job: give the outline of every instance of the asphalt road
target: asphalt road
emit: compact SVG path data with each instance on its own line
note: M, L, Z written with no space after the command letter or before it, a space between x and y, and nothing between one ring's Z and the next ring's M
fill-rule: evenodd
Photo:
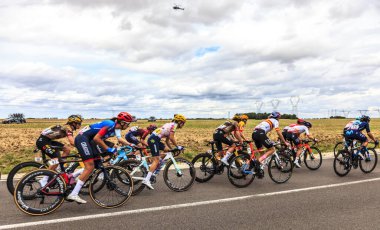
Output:
M189 191L180 193L173 192L166 187L161 178L155 186L155 190L145 190L137 196L130 199L124 206L114 209L103 209L93 204L89 197L83 197L89 202L84 205L78 205L74 203L65 203L56 211L48 216L36 217L28 216L17 209L10 194L8 193L4 182L0 182L0 229L8 229L22 226L29 229L100 229L104 228L115 229L282 229L380 229L380 221L378 216L380 205L380 199L378 194L380 190L380 170L379 166L371 174L363 174L360 169L352 170L347 176L342 178L335 175L332 165L332 159L323 160L322 167L316 171L311 171L306 168L296 169L292 177L287 183L279 185L272 182L267 173L263 179L256 179L249 187L241 189L232 186L228 180L226 174L216 176L209 182L202 184L196 182Z

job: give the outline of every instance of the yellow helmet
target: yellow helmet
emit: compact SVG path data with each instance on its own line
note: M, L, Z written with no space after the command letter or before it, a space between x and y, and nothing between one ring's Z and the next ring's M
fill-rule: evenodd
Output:
M83 121L83 117L80 115L70 115L68 118L67 122L68 124L71 123L82 123Z
M180 114L176 114L175 113L174 118L173 120L179 122L186 122L186 120L185 116L184 116Z
M247 115L243 114L242 116L241 114L241 119L244 120L248 120L249 119Z

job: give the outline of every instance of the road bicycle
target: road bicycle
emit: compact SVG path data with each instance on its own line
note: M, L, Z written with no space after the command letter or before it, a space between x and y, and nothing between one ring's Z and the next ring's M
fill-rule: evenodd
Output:
M365 148L362 153L361 147L354 146L354 143L352 141L348 143L348 148L342 149L344 150L339 150L337 155L334 159L333 167L336 174L341 177L345 176L350 172L352 168L357 169L358 165L363 173L369 173L373 171L377 165L378 157L375 148L377 147L376 143L373 148Z
M19 181L15 188L14 197L14 201L17 207L26 214L33 215L45 215L54 211L60 207L75 186L75 180L72 175L64 171L58 172L46 169L38 169L27 174ZM96 162L96 170L93 171L89 179L89 195L96 205L105 208L114 208L123 205L130 198L133 188L133 180L127 171L121 167L112 165L108 166L103 166L101 162ZM64 163L77 162L80 160L64 160L59 157L58 160L61 167ZM40 181L45 176L49 177L45 186L41 186Z
M215 145L215 141L209 141L207 145L211 145L211 149L205 153L201 153L197 155L193 158L192 163L196 168L197 174L195 180L200 183L206 182L213 178L214 175L219 175L223 174L224 170L227 166L220 161L221 157L219 157L218 152ZM232 161L233 157L238 155L247 151L247 147L252 141L244 141L241 147L238 143L233 155L228 159L228 163L230 164L234 163Z
M333 154L334 152L334 157L336 157L338 153L339 150L343 150L347 147L349 146L346 146L345 141L344 134L342 134L343 140L336 143L334 147ZM359 141L358 143L355 139L353 142L353 146L358 147L361 145Z
M322 154L320 150L315 146L317 142L315 140L303 139L305 140L301 140L301 147L302 149L301 153L299 157L299 162L298 162L301 166L302 162L303 162L307 168L311 170L315 170L319 169L322 164ZM284 152L288 154L292 160L293 161L295 160L296 156L296 150L297 149L294 148L290 149L285 149L285 151ZM312 146L308 143L313 142Z
M179 192L185 191L191 188L194 182L195 176L195 169L192 163L185 159L178 156L185 151L183 150L179 150L175 148L166 153L164 158L160 162L149 181L153 184L157 182L157 176L163 167L163 177L164 181L168 188L174 191ZM141 182L146 176L149 170L149 164L148 159L151 157L146 155L145 148L141 148L136 146L133 148L140 151L141 156L141 160L135 159L130 159L119 163L118 166L128 169L136 187L133 192L133 195L136 195L142 191L146 186Z
M14 189L21 176L22 176L32 171L39 169L48 168L51 162L48 158L47 160L46 154L42 151L41 150L42 154L42 163L41 163L34 161L23 162L15 166L9 173L7 177L7 188L9 192L9 193L13 195L14 191ZM65 168L65 172L70 173L74 172L79 166L84 167L82 163L80 162L70 162ZM63 157L60 158L65 159L72 158L77 159L80 157L76 154L70 154L70 155ZM62 151L63 147L59 146L50 146L53 150L58 151ZM40 150L35 148L34 153L36 153ZM58 167L58 170L60 170L60 167Z
M271 156L267 157L261 165L258 161L256 155L258 155L259 151L252 148L252 145L248 145L248 152L252 152L249 154L243 153L243 154L236 156L232 159L233 164L230 164L228 168L228 178L231 183L232 184L237 187L240 188L246 187L251 184L256 176L261 180L264 176L264 170L266 166L268 169L268 173L273 182L280 184L287 182L291 178L293 169L293 162L290 157L282 152L275 151ZM278 142L274 144L278 149L281 144Z

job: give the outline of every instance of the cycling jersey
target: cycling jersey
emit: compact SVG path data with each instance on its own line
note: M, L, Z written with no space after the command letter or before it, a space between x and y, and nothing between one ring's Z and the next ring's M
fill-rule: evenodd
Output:
M121 138L121 130L119 129L115 129L116 123L116 121L109 120L105 120L85 127L78 134L83 135L91 139L97 134L99 134L102 139L107 139L107 138L115 136L115 135L119 138Z
M345 130L350 131L358 131L360 132L364 130L365 129L367 133L370 132L369 124L370 123L366 122L355 121L350 124L350 123L346 125L347 129Z
M50 139L51 140L53 140L63 138L69 136L73 136L73 134L74 130L72 129L70 125L62 125L64 126L59 125L55 125L45 129L41 132L41 135Z
M152 134L158 136L159 138L168 137L170 136L170 133L174 133L175 132L178 125L177 123L173 122L169 123L164 124L161 128L158 128L152 132Z
M239 129L239 125L236 121L230 120L227 121L218 127L217 128L215 131L215 133L220 130L222 130L225 134L229 134L233 132L234 131L238 131Z
M289 133L293 133L297 135L299 135L303 133L306 133L304 134L309 135L309 131L307 127L303 125L296 125L292 127L289 127L287 132Z
M238 128L241 133L243 132L246 124L244 121L240 121L238 124Z
M125 136L125 139L129 142L137 145L140 141L136 138L139 137L141 138L141 140L145 140L145 139L149 133L149 130L140 128L136 126L132 127L131 128Z
M263 121L256 126L255 129L259 129L264 130L265 134L271 131L272 129L279 130L279 121L273 118L271 118Z

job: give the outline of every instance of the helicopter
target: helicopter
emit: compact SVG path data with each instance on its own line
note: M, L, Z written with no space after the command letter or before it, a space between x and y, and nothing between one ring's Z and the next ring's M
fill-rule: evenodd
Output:
M175 10L184 10L184 8L183 8L178 5L174 5L173 8Z

